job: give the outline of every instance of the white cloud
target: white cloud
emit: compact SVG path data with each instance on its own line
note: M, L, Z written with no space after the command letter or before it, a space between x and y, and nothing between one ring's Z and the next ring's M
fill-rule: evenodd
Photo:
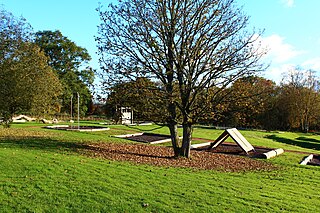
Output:
M270 68L264 73L266 78L271 79L277 83L278 84L282 81L284 74L288 73L294 66L293 64L283 64L283 65L276 67L272 67Z
M281 0L282 3L286 5L285 6L290 8L293 7L295 2L293 1L295 0Z
M299 50L292 45L286 42L285 38L277 34L274 34L266 37L262 37L257 35L253 38L255 40L255 44L256 48L266 49L269 51L263 58L263 62L271 66L264 72L265 78L271 79L277 83L280 83L283 77L283 73L286 73L298 64L301 64L301 55L308 53L302 50ZM316 64L313 61L314 69ZM307 62L310 63L312 62Z
M302 66L307 68L310 69L320 71L320 57L316 57L318 58L313 58L306 61L302 64Z
M285 43L285 38L275 34L272 35L267 37L263 37L259 38L259 42L261 43L262 47L266 48L269 50L267 56L272 62L279 63L285 63L296 57L305 53L304 51L300 51L298 50L293 46L291 44Z

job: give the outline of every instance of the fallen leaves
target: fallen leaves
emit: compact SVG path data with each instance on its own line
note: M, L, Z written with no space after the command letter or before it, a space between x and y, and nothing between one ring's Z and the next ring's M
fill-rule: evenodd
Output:
M256 170L263 171L274 170L276 167L270 163L266 162L262 160L252 159L248 157L216 153L212 152L191 150L191 158L174 158L172 148L168 147L156 146L141 144L122 144L102 143L100 144L95 144L89 145L87 150L85 152L86 155L117 161L127 161L139 164L146 164L165 167L179 167L199 169L210 170L216 170L229 172L252 171Z

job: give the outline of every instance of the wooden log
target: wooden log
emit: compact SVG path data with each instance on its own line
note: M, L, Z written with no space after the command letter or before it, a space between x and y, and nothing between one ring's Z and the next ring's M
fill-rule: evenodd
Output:
M112 137L122 138L126 138L130 137L143 135L145 133L134 133L132 134L119 135L115 135Z
M300 163L300 165L307 165L313 158L313 154L310 154L310 155L303 159Z
M273 157L277 156L285 152L284 151L282 148L280 148L278 149L272 150L268 152L262 154L263 156L263 158L268 159L272 158Z
M167 138L169 139L158 140L158 141L149 142L149 144L159 144L164 143L171 142L171 138ZM179 137L179 139L182 139L182 137Z
M52 129L59 128L66 128L70 126L68 125L54 125L50 126L45 126L44 128Z
M202 147L211 145L211 142L205 142L207 143L203 143L191 145L190 149L194 149Z

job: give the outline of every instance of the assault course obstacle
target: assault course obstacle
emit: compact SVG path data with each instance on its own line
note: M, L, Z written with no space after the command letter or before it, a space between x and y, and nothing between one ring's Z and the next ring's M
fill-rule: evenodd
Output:
M272 150L268 152L262 154L262 158L269 159L279 155L285 152L284 151L282 148L280 148L278 149Z
M217 147L221 144L230 136L239 146L242 150L248 154L249 152L253 151L253 152L255 151L254 148L244 137L236 128L231 128L233 129L226 129L215 141L211 143L208 149L212 149Z
M192 145L191 148L192 149L208 146L208 150L213 149L217 147L223 143L229 137L231 137L236 143L248 156L250 152L252 152L256 153L255 149L236 128L232 128L230 129L226 129L214 142L210 142ZM259 157L267 159L277 156L285 152L284 151L284 150L280 148L280 149L271 150L271 151L258 155Z

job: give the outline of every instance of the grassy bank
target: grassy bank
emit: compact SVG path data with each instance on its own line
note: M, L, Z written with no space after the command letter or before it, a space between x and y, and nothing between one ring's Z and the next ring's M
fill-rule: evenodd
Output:
M86 144L96 142L133 143L122 139L114 138L110 135L133 132L146 131L161 133L168 133L166 128L155 126L125 127L121 126L111 126L111 131L86 133L41 129L42 125L24 124L16 124L11 130L0 129L0 212L133 212L278 212L282 211L293 212L302 212L317 211L320 207L320 196L318 192L320 171L319 167L297 165L305 154L293 152L288 152L269 161L279 166L279 170L268 172L229 173L214 171L195 170L178 168L165 168L111 161L85 157L76 150L84 149ZM268 132L241 131L246 138L255 146L264 146L306 152L319 153L319 136L311 134ZM194 132L194 137L214 139L223 131L197 128Z

